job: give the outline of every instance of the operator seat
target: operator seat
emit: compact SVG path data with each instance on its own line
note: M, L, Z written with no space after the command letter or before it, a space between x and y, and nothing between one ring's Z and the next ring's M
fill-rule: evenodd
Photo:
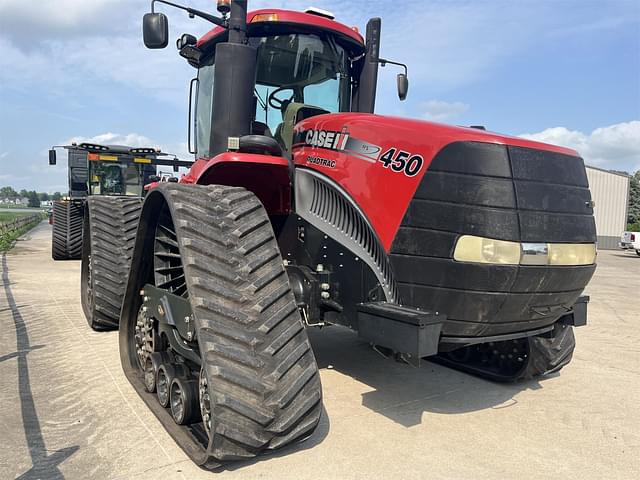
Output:
M282 123L277 126L274 137L286 152L290 152L293 144L294 127L298 122L311 117L323 114L331 113L319 107L302 103L295 102L291 102L287 107L284 113L284 118Z

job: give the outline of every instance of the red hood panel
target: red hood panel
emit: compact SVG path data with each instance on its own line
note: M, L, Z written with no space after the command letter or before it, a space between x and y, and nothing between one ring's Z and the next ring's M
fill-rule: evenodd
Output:
M300 122L295 126L294 159L297 166L311 168L331 178L354 199L361 208L377 233L385 249L389 250L407 207L432 159L447 144L461 141L500 144L550 151L567 155L579 156L574 150L471 128L457 127L416 120L360 113L341 113L316 116Z

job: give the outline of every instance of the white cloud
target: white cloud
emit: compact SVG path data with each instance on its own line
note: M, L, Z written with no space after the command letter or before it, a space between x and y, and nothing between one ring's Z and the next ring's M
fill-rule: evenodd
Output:
M65 145L73 143L93 143L105 145L121 145L135 147L148 147L157 148L153 141L146 137L136 133L122 134L107 132L108 133L99 134L92 137L85 137L79 136L73 137L64 142Z
M0 30L5 35L15 40L22 48L29 49L33 44L55 37L69 37L94 35L121 29L129 14L126 0L58 0L54 1L30 0L0 0Z
M429 100L421 105L422 114L423 118L433 121L440 122L453 118L469 110L469 105L461 102L451 102L453 103L437 100Z
M640 170L640 120L620 123L596 129L589 133L585 133L561 127L549 128L541 132L520 134L520 136L529 139L572 148L579 152L587 164L604 168L632 172Z

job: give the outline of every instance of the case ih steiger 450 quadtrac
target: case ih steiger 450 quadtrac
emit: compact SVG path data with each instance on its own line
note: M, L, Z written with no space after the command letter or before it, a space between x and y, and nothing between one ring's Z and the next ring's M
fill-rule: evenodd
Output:
M317 367L305 327L343 325L357 331L361 338L413 364L426 357L496 380L515 381L557 371L569 362L574 348L573 326L586 323L586 298L580 295L595 270L595 233L592 204L583 162L575 151L482 131L373 114L378 65L392 62L379 58L380 19L369 21L365 41L356 30L335 22L329 13L315 10L306 13L269 9L247 13L247 1L218 1L221 17L174 5L217 26L199 40L185 33L177 42L180 54L199 71L194 81L196 162L179 183L161 183L151 189L142 204L120 320L120 353L126 376L156 416L195 462L208 468L280 447L311 435L321 416L321 386ZM167 16L151 12L143 18L144 43L151 49L168 45ZM126 241L103 228L104 245ZM399 96L407 95L406 75L398 78Z

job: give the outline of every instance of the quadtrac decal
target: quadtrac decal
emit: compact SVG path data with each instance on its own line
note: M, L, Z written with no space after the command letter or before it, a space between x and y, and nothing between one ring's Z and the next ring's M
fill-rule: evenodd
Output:
M383 167L395 173L404 173L407 177L412 177L418 174L422 168L424 161L421 155L407 152L395 147L389 149L381 154L382 147L350 136L346 127L339 131L319 130L311 129L297 133L294 142L294 148L306 146L347 153L349 155L374 164L381 162ZM307 163L335 169L336 161L314 156L308 156Z
M336 161L316 156L308 155L306 163L308 164L321 166L329 168L333 168L332 169L336 167Z

